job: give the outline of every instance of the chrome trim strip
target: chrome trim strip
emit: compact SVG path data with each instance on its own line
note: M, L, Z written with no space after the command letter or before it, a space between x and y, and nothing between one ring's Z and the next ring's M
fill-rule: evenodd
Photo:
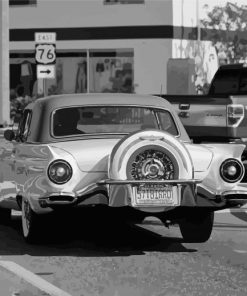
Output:
M59 201L52 201L48 199L50 198L45 199L46 204L49 205L59 205L57 204L63 205L70 204L74 203L77 199L75 196L72 201L66 201L68 200L62 201L63 200Z
M56 196L67 196L75 198L77 197L75 193L71 192L52 192L54 193L50 193L47 197Z
M45 202L47 204L45 205L65 204L71 204L75 202L78 198L76 194L72 192L53 192L51 193L50 193L46 196L40 199L39 201L41 202ZM53 197L56 196L58 197L61 196L61 200L63 196L67 196L72 198L74 200L70 201L66 200L53 201L48 198Z
M222 193L222 196L227 197L225 196L232 195L246 195L246 200L247 198L247 189L246 191L244 190L228 190L230 191L226 191Z
M104 185L108 184L111 185L118 185L131 184L135 185L142 184L165 184L163 185L170 184L197 184L202 182L202 180L195 179L191 179L165 180L117 180L105 179L107 180L102 180L97 183L97 184Z

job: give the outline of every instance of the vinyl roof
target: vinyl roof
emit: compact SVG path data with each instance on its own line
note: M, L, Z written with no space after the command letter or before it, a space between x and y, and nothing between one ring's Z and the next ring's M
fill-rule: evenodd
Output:
M70 94L56 95L38 99L34 102L28 105L25 109L32 109L32 118L35 120L31 120L30 130L28 138L28 141L33 142L46 143L50 142L63 141L65 140L61 137L61 139L54 138L51 134L51 122L52 114L56 109L77 106L96 106L107 105L114 106L118 105L127 106L139 106L155 108L160 108L168 110L172 113L178 127L180 134L180 138L186 141L190 140L173 106L169 102L159 96L131 94L107 93L94 93L92 94Z
M160 97L148 95L127 94L111 93L94 93L90 94L70 94L56 95L43 98L37 100L29 106L32 107L38 103L39 104L45 105L49 108L54 110L55 109L68 106L85 105L117 105L119 104L128 106L129 105L137 105L144 106L146 105L154 107L171 108L171 104L164 99Z

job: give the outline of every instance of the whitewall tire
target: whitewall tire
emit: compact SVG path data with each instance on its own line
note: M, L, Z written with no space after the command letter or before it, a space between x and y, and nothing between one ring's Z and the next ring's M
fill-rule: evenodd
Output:
M32 243L36 242L39 234L39 229L38 216L32 209L29 202L25 199L23 197L22 202L22 230L23 236L26 241L30 243Z

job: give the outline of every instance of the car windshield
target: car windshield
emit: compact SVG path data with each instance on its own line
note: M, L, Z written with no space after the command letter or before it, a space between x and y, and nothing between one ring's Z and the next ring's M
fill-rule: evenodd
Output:
M145 129L158 129L169 132L174 135L178 135L178 131L170 112L166 110L155 108L128 106L89 106L87 107L77 107L58 109L53 113L52 127L53 135L56 137L78 135L82 134L121 133L129 133Z

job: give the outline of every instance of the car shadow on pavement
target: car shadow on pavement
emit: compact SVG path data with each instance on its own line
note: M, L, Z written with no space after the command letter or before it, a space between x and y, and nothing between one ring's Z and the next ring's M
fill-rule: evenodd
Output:
M151 252L151 251L168 253L173 252L196 252L197 250L183 246L183 239L179 237L171 237L158 234L148 229L143 228L138 225L131 224L109 219L104 220L93 217L89 217L81 219L76 216L67 221L64 219L60 220L53 217L52 220L42 227L42 232L38 244L31 245L26 243L23 238L21 232L21 217L15 217L8 226L4 226L0 225L0 256L7 256L27 254L34 256L82 256L86 257L105 256L119 256L142 255L146 252Z

